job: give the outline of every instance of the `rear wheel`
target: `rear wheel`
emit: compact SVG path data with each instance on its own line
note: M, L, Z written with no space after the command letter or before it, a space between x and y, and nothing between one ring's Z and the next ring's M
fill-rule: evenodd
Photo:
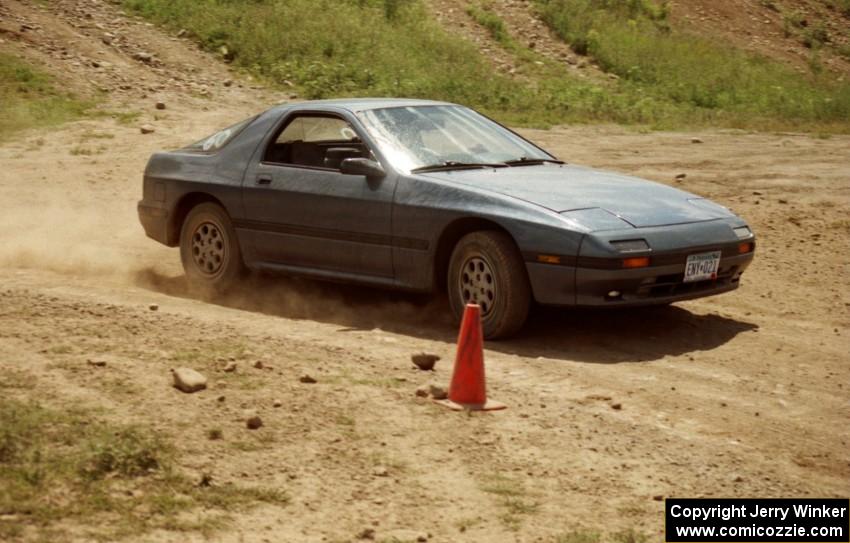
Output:
M190 211L183 224L180 237L180 250L183 267L192 288L197 288L206 293L222 292L234 284L246 271L236 236L229 217L224 209L215 203L207 202L198 205Z
M457 244L450 259L447 284L451 309L458 320L462 317L466 304L473 303L480 305L484 334L486 339L498 339L514 334L522 327L527 318L531 301L531 291L524 263L513 241L507 234L497 231L483 231L467 234Z

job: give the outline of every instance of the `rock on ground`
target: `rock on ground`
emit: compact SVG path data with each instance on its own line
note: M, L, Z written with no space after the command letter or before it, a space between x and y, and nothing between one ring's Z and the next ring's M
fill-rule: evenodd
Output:
M439 400L445 399L448 397L448 393L444 387L436 385L429 385L429 391L432 398Z
M253 430L258 429L263 426L263 421L259 416L255 415L246 419L246 427Z
M199 372L189 368L178 368L172 370L174 382L174 387L186 393L193 393L207 388L207 378Z
M426 371L432 371L437 361L441 360L440 356L432 354L426 353L419 353L411 355L411 359L415 366L421 370Z

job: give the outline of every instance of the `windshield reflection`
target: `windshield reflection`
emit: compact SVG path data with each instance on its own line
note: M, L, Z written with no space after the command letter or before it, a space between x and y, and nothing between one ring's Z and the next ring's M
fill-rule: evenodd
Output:
M474 111L461 106L437 105L429 106L390 107L359 112L358 117L387 158L396 168L407 171L446 164L492 164L521 159L531 159L552 160L552 157L529 142Z

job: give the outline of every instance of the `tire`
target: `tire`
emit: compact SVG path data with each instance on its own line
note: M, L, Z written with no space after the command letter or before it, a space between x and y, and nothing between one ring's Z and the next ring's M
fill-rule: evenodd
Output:
M447 281L447 287L450 306L457 320L461 319L466 303L478 303L481 307L483 333L486 339L505 338L519 331L527 319L532 299L530 286L525 265L517 248L510 236L500 231L481 231L467 234L455 246L450 260Z
M245 275L245 268L235 231L227 212L218 204L207 202L195 206L189 213L183 223L180 235L180 251L182 264L191 289L206 295L223 293Z

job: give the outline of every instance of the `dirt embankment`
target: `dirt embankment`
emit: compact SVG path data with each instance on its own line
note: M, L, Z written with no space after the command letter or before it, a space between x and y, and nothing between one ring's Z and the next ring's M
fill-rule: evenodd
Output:
M813 57L828 70L846 77L850 74L850 58L837 52L850 46L850 14L843 12L839 4L812 0L743 0L720 2L712 0L679 0L669 3L671 25L678 30L683 30L734 45L742 50L752 52L790 65L804 73L810 73ZM485 6L499 17L506 30L519 46L531 49L548 59L559 63L573 76L600 79L605 76L589 59L576 54L538 17L534 1L518 0L491 0L485 3L468 0L427 0L429 5L443 25L468 38L503 72L514 73L516 58L502 46L467 11L469 6ZM826 39L823 43L812 43L811 37Z
M810 73L812 59L816 58L829 70L850 77L850 57L836 53L840 47L850 47L850 14L843 11L839 3L816 0L739 0L735 2L718 2L710 0L680 0L672 4L671 18L674 25L711 38L723 40L740 48L792 65L799 71L805 73ZM816 35L826 39L825 44L814 44L810 39Z
M176 442L188 474L212 474L214 485L232 482L285 489L292 502L235 513L216 541L347 541L373 532L376 539L451 541L551 541L574 530L636 531L660 541L662 496L846 496L850 467L848 334L850 297L845 290L850 242L847 136L822 139L798 135L710 131L698 134L640 134L612 127L583 127L525 132L565 160L632 173L705 195L729 206L748 219L759 237L758 256L736 293L664 308L616 313L536 310L526 331L514 340L486 345L490 395L510 406L505 412L467 416L447 412L414 395L421 383L449 381L455 331L438 303L407 296L316 283L257 279L232 298L212 304L187 296L176 253L144 238L135 215L142 169L150 152L190 142L279 98L239 81L224 87L228 71L182 41L122 17L109 3L56 2L45 8L9 1L3 6L41 28L33 34L68 43L69 67L82 63L70 78L94 78L79 58L107 58L120 78L147 83L107 94L105 107L140 111L128 125L105 117L25 136L0 148L0 379L4 393L60 407L100 406L116 421L151 425ZM170 388L170 367L192 366L210 377L210 389L188 397ZM88 21L114 21L135 44L124 49L106 45ZM433 375L411 369L409 355L424 350L444 356ZM193 65L209 96L169 82ZM78 520L62 525L69 537L85 541L96 524ZM161 531L138 539L169 541L203 540L202 534ZM54 58L35 40L10 44L35 58ZM266 424L257 431L245 429L245 411L258 412ZM132 52L143 45L162 65L132 59ZM224 439L208 440L210 429L221 429ZM142 122L154 125L154 134L139 133ZM304 373L316 378L316 384L301 383ZM233 360L236 372L223 370Z

